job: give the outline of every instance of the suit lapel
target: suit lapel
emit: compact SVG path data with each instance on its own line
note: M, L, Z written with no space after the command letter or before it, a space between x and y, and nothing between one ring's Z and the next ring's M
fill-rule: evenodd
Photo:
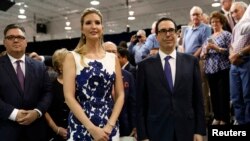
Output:
M154 68L154 73L155 71L158 75L158 76L162 83L167 89L169 93L172 93L168 85L166 77L164 71L164 67L163 69L162 63L160 57L160 56L158 53L155 57L156 62L155 60L154 63L155 61L155 66L152 66L153 70Z
M8 56L9 55L5 55L3 63L3 68L6 70L7 74L13 82L13 83L17 89L18 89L21 94L23 94L23 89L22 91L21 87L19 83L19 80L18 80L16 72Z
M27 91L30 87L30 83L32 83L32 73L34 73L34 72L33 68L34 70L33 64L30 59L31 58L25 57L25 86L24 90Z

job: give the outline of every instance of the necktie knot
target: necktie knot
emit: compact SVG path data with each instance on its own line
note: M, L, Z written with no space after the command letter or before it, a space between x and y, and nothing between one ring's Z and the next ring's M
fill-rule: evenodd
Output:
M16 61L17 65L21 65L20 64L22 61L23 60L18 60Z
M169 61L169 59L173 58L170 56L166 56L165 59L165 61Z

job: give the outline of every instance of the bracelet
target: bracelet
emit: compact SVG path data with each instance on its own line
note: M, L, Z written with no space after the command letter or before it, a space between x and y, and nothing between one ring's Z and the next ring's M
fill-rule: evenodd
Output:
M57 133L56 134L58 135L60 131L60 127L57 128Z
M107 121L108 125L109 125L113 128L116 126L112 124L111 124L109 120Z

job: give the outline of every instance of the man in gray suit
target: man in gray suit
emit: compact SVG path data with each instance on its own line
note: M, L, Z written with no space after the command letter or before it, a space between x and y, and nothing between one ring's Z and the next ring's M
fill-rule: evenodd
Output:
M6 49L7 54L1 57L0 58L0 79L1 77L0 86L0 138L10 141L46 141L46 123L43 115L47 110L50 104L52 96L50 91L51 89L51 85L48 74L46 68L44 64L35 60L25 56L25 51L27 46L27 42L24 28L16 24L10 24L5 28L4 33L4 38L3 42Z
M193 56L186 54L180 53L175 50L177 43L176 24L171 18L162 18L156 22L156 35L160 46L159 53L155 56L149 57L138 64L136 83L137 93L137 128L138 140L163 141L202 141L206 131L204 109L201 85L200 73L198 60ZM166 58L170 60L165 60Z

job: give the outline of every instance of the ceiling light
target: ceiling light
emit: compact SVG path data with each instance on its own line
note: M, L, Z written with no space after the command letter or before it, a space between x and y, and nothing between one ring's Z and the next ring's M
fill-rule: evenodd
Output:
M134 15L134 11L129 11L129 15L131 16Z
M89 3L92 5L99 5L100 3L100 2L96 0L93 0Z
M212 7L218 7L222 5L218 2L214 2L213 4L212 2Z
M25 9L21 8L20 7L19 12L20 14L24 14L25 13Z
M23 15L22 14L18 15L18 18L21 19L26 19L27 18L26 15Z
M73 29L69 26L66 26L65 29L66 30L70 30Z
M135 20L135 17L134 16L130 16L129 15L128 20Z
M70 24L70 22L68 20L65 24L67 25L65 26L69 26Z

